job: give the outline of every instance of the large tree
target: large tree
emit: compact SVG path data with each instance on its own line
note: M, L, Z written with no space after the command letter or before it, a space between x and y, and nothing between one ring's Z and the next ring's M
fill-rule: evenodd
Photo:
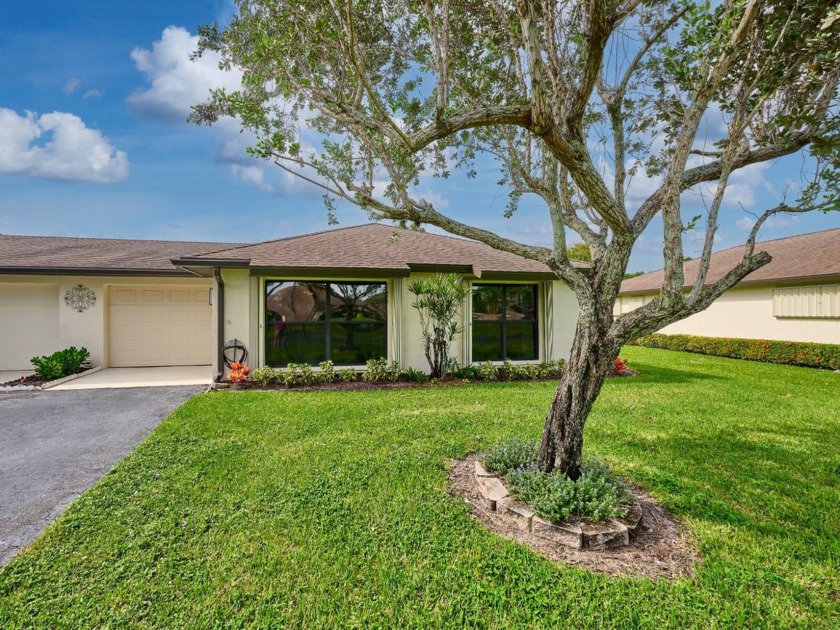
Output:
M200 51L219 51L223 65L243 70L242 90L216 93L193 110L192 121L211 124L223 116L236 116L256 138L253 153L324 189L328 210L340 199L366 208L373 217L440 228L546 264L576 294L580 309L571 355L545 421L540 462L546 470L560 470L575 479L579 476L585 420L623 343L707 308L718 297L771 258L754 247L759 227L774 213L838 208L838 98L840 26L837 7L822 0L655 1L651 0L294 0L238 0L238 14L225 28L203 27ZM420 176L445 176L458 167L473 175L481 169L497 168L510 195L509 216L525 195L541 199L554 234L550 248L522 243L448 216L417 191ZM803 180L758 217L746 241L742 260L714 283L705 282L726 186L737 170L801 152ZM657 216L662 221L664 282L657 297L637 310L614 317L613 308L634 243ZM691 190L706 193L705 233L698 275L687 279L684 273L684 234L695 222L685 219L680 196ZM642 203L629 204L627 192L632 176L644 174L657 186ZM582 240L591 250L591 269L582 271L570 262L566 239Z

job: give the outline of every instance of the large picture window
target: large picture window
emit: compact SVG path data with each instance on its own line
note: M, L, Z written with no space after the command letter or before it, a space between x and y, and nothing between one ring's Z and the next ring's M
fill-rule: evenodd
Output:
M293 363L308 363L314 365L329 359L337 365L363 365L367 360L387 356L387 291L385 283L355 283L288 281L267 281L266 285L265 308L266 316L265 349L266 365L278 367Z
M503 360L534 360L538 358L537 293L537 285L474 284L472 296L472 361Z

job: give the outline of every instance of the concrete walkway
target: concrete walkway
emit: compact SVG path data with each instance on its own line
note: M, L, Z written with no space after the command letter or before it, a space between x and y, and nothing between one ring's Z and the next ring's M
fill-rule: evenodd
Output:
M6 563L23 547L32 542L49 523L62 513L66 506L121 460L162 420L191 396L202 391L202 387L111 389L57 392L53 390L10 393L0 396L0 530L0 566Z
M108 368L52 388L52 391L59 391L116 388L203 385L209 385L212 380L212 366L177 366L175 367L113 368Z

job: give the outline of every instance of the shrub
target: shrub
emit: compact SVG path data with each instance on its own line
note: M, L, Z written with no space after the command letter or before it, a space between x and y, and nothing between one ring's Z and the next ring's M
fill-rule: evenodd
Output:
M315 374L317 382L322 383L332 383L336 377L336 372L334 367L334 363L330 360L327 360L319 363L319 371Z
M284 370L280 370L281 378L281 382L288 386L309 385L315 384L318 380L318 376L309 364L301 363L302 364L289 363Z
M635 340L632 344L642 346L763 362L827 369L840 369L840 345L803 342L706 337L687 335L652 334Z
M31 362L35 368L35 372L37 376L46 380L53 380L78 373L83 363L89 358L90 354L86 348L71 347L67 348L46 356L36 356L31 359Z
M467 365L462 367L457 367L451 371L452 375L457 378L465 379L474 379L478 377L477 370L475 366L471 365Z
M409 382L424 382L428 380L428 375L423 371L412 368L409 368L401 373L401 378Z
M496 381L498 378L498 368L490 361L485 361L477 366L476 369L477 378L487 381Z
M510 381L515 375L517 366L509 359L505 359L502 364L502 365L498 367L498 376L500 380L505 380Z
M598 521L625 516L627 512L626 504L630 501L631 495L626 486L602 463L591 458L585 458L582 465L580 477L575 483L561 473L544 473L534 465L513 472L506 477L510 491L533 509L536 514L556 523L566 522L575 517Z
M279 376L278 371L271 367L265 366L267 367L258 368L252 371L251 376L252 380L263 386L267 386L275 383L279 381Z
M541 363L537 366L538 378L561 378L565 370L566 361L562 359L555 360Z
M417 297L412 305L419 313L424 352L431 370L431 376L437 378L444 377L449 367L449 354L451 343L460 330L458 320L461 305L470 292L469 286L459 275L438 273L431 277L414 281L408 285L408 291Z
M536 465L540 450L540 442L516 439L494 445L480 457L488 471L505 478L509 490L539 515L555 523L563 523L574 517L600 521L627 515L626 505L630 502L630 491L605 463L592 457L584 457L578 481L573 481L561 473L545 473Z
M341 369L337 372L338 379L343 382L353 382L358 379L358 375L355 369L350 367L345 368Z
M479 457L488 471L501 476L505 476L516 470L534 465L538 457L540 445L539 441L528 441L520 439L515 439L495 444Z
M533 509L535 513L553 522L562 523L573 517L583 517L596 521L625 516L631 496L629 490L612 472L606 464L594 458L584 457L580 477L575 483L561 473L544 473L537 465L540 442L515 439L494 445L480 457L487 470L504 477L510 491Z
M366 368L362 376L363 380L370 382L390 381L391 382L395 381L399 378L400 372L398 365L394 360L390 363L384 358L367 360Z

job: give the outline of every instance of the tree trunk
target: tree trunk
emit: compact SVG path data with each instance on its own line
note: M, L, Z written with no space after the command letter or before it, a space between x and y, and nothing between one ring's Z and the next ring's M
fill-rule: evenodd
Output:
M558 386L546 419L539 458L539 465L545 472L560 471L574 481L580 477L583 443L583 431L586 419L594 403L620 349L606 334L600 332L593 318L582 315L578 322L577 329L567 368Z

